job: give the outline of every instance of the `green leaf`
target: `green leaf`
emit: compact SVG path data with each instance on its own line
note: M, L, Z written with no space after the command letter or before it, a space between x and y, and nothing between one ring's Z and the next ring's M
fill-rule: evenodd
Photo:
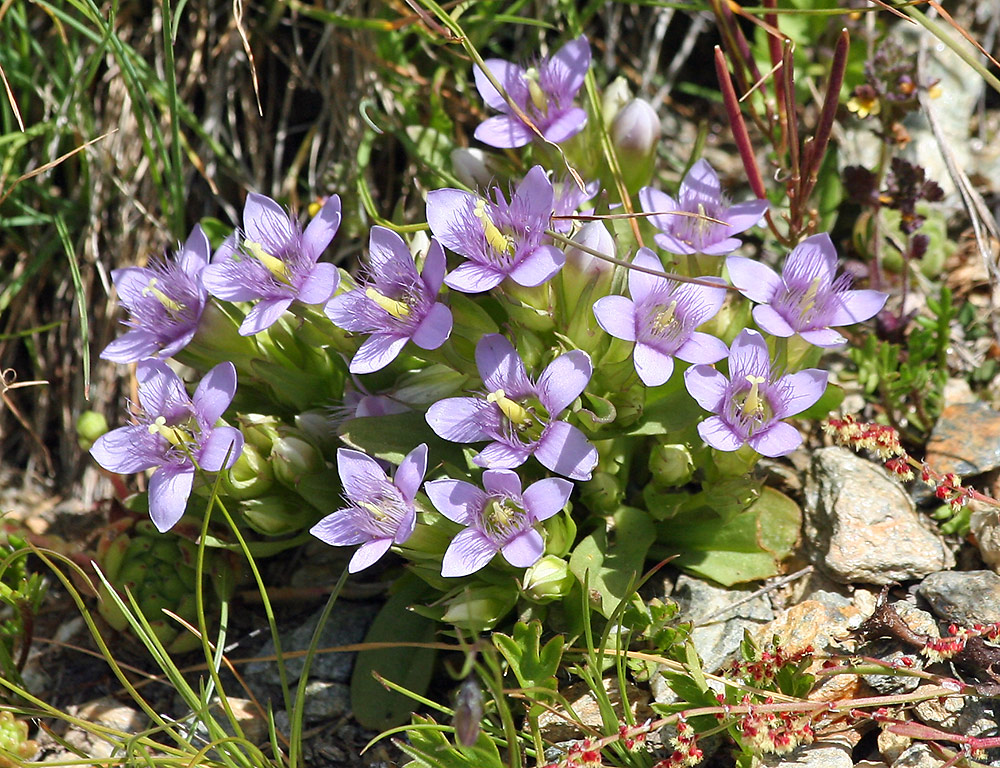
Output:
M570 558L570 569L580 582L588 584L591 593L600 603L594 607L606 618L610 618L620 602L631 597L629 586L634 584L643 568L646 555L654 539L655 527L646 511L630 507L621 507L613 516L614 525L610 535L603 525L584 538L574 550Z
M456 747L450 743L442 726L436 726L433 720L414 715L413 719L414 727L407 729L408 742L398 741L397 746L415 761L411 764L424 768L505 768L496 745L486 732L481 732L475 744L470 747Z
M565 639L562 635L554 636L543 648L539 646L542 629L542 623L536 620L529 623L516 622L512 637L498 632L493 635L493 642L507 661L522 688L545 688L556 689L556 676L562 656Z
M351 705L354 716L362 726L379 731L407 722L416 705L410 698L386 688L373 677L375 672L419 696L428 689L437 651L431 648L394 647L372 648L359 652L351 679ZM365 638L366 643L399 641L401 637L410 642L432 642L435 634L435 622L408 609L410 605L424 594L426 587L418 578L404 578L399 583L399 588L389 599L376 617Z

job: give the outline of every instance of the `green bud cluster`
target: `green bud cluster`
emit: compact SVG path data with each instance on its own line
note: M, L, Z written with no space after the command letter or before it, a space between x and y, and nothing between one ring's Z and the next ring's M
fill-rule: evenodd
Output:
M0 768L16 768L35 756L39 748L36 742L27 738L28 734L28 727L26 723L15 719L11 712L3 710L0 714Z

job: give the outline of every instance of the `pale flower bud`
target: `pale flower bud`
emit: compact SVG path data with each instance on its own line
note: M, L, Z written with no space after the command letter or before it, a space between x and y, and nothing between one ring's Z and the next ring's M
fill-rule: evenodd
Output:
M454 175L464 184L473 189L483 189L488 188L495 178L495 173L491 165L489 154L480 149L474 148L458 148L451 151L451 158Z
M626 79L620 75L605 89L602 95L602 111L606 129L610 129L611 125L622 108L633 98Z
M628 191L637 190L649 181L652 175L656 149L661 135L661 124L656 113L648 102L638 98L633 100L622 109L615 118L610 130L612 142L616 149Z
M553 555L545 555L525 571L523 591L527 598L539 603L546 603L566 596L572 588L575 581L566 561Z

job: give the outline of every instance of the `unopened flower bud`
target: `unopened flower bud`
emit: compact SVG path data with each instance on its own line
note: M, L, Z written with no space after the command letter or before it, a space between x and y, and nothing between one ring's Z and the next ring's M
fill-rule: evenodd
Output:
M482 690L474 677L468 677L460 687L457 695L453 723L458 741L462 746L471 747L477 741L481 728L483 717L483 703Z
M545 555L525 572L523 586L524 595L537 603L546 603L566 596L572 588L575 582L575 577L570 571L566 561L553 555Z
M267 536L279 536L297 533L315 523L319 515L315 509L303 500L296 497L280 495L269 495L260 498L250 499L241 502L241 513L249 525L257 532Z
M571 246L566 249L566 263L562 271L563 293L568 306L561 308L566 335L581 349L591 353L605 337L592 311L580 311L580 307L591 307L596 300L607 295L610 290L615 266L591 252L596 252L614 258L616 254L614 239L601 221L592 221L584 225L573 239L581 248Z
M325 469L325 462L321 454L311 443L297 436L284 436L273 441L270 457L275 476L278 480L287 486L294 488L305 475L319 473Z
M223 489L228 496L238 500L256 497L265 493L271 488L273 480L273 474L271 466L254 445L245 444L244 449L228 473L222 473L221 484Z
M451 158L454 175L464 184L473 189L487 189L495 179L495 171L492 167L491 156L482 150L475 148L458 148L451 151Z
M582 486L581 499L588 509L596 513L610 513L616 510L623 500L623 491L614 475L607 472L595 472L591 480Z
M661 137L661 124L656 112L648 102L637 98L622 108L615 118L610 129L612 142L616 148L626 185L630 192L636 191L648 182L652 176L656 147Z
M662 444L656 446L649 455L649 468L652 475L653 483L659 487L665 488L681 486L689 482L693 475L694 463L687 446L683 444Z
M569 552L576 540L577 526L570 513L565 511L550 518L544 522L546 534L546 553L558 557L563 557Z
M610 129L615 119L624 106L633 98L627 80L619 75L604 91L602 95L602 112L606 129Z
M89 451L96 440L108 431L108 424L106 419L102 414L89 410L82 413L77 420L76 427L79 447L84 451Z
M273 441L279 437L278 426L280 422L275 416L256 414L240 414L238 418L240 430L244 436L245 446L252 446L258 449L262 455L269 455Z

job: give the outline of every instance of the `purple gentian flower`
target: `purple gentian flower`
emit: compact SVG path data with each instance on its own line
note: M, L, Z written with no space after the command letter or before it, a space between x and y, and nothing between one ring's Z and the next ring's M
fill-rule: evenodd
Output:
M684 283L636 270L630 270L627 276L632 299L617 295L603 297L594 304L593 310L599 324L610 335L628 341L634 341L633 360L640 379L648 386L657 386L666 382L674 372L674 356L691 363L713 363L728 355L728 348L719 338L694 330L719 312L727 293L724 286L714 287L691 283ZM660 261L649 248L640 248L633 260L634 265L659 271L663 270Z
M248 312L239 330L241 336L253 335L270 327L295 300L308 305L323 304L333 295L339 283L339 273L333 264L316 262L337 232L341 219L341 203L338 195L330 197L305 229L272 199L252 192L245 202L242 233L232 235L224 241L203 273L203 284L213 296L229 301L261 300Z
M847 325L867 320L879 312L887 301L887 294L872 290L850 290L851 278L845 274L835 279L838 256L829 234L821 233L805 239L792 250L785 261L781 276L765 265L745 258L732 256L727 259L727 268L734 286L745 296L759 304L753 310L753 318L763 330L777 337L789 337L797 333L810 343L822 347L831 347L844 343L848 340L830 326Z
M493 188L495 203L461 190L448 188L431 191L427 196L426 208L428 223L433 234L443 245L468 259L445 278L444 282L452 289L468 293L486 292L499 284L508 276L519 285L533 287L543 284L559 271L566 258L558 248L543 243L544 233L550 222L554 206L553 186L541 166L533 166L519 184L508 203L500 189Z
M129 363L152 357L165 358L171 357L185 347L195 335L208 295L202 284L201 275L209 260L210 250L209 242L200 225L196 225L186 241L172 260L165 259L146 267L131 267L113 270L111 274L121 303L130 312L126 324L131 328L106 347L99 357L119 363Z
M100 465L111 472L129 474L157 467L149 482L149 510L152 521L160 532L168 531L183 515L193 484L196 463L201 469L214 472L229 468L243 451L243 435L231 426L214 426L232 400L236 390L236 370L232 363L226 362L213 367L200 382L193 396L189 396L180 378L162 361L146 360L139 363L136 370L140 411L134 414L134 424L109 431L95 442L90 453Z
M427 445L421 444L404 457L391 481L377 461L358 451L338 448L337 461L339 474L348 506L328 515L309 530L313 535L330 545L341 546L362 545L353 555L348 567L349 572L354 573L370 566L386 553L392 544L402 544L409 538L415 527L416 517L414 499L426 472L427 460Z
M573 100L583 84L591 59L589 43L583 35L564 45L554 56L541 59L527 70L513 63L499 59L488 59L484 63L510 99L548 141L559 144L582 131L587 119L585 111L574 104ZM535 131L514 112L507 100L492 84L478 65L474 72L476 86L487 105L503 114L489 118L478 126L473 136L481 142L499 148L516 148L530 143L536 135Z
M358 350L348 368L353 373L369 373L382 369L395 359L409 339L426 350L438 349L449 336L452 328L451 311L436 299L444 278L446 264L443 250L437 240L431 239L422 274L417 272L413 257L403 239L390 229L376 226L371 229L369 264L358 288L334 297L326 305L325 312L334 324L348 331L371 334Z
M493 469L510 469L520 466L532 455L544 466L554 472L576 480L588 480L597 461L597 452L579 429L557 418L581 393L592 376L592 365L588 354L578 350L567 352L550 363L534 383L527 375L523 363L511 343L500 334L488 334L476 346L477 367L486 386L486 396L448 398L433 404L426 413L426 420L437 434L447 440L464 443L488 440L493 441L474 458L476 465Z
M695 365L685 372L686 389L702 408L715 414L698 424L698 432L707 444L719 450L734 451L747 444L758 453L771 457L787 455L801 443L802 437L795 428L781 420L807 409L819 400L826 388L827 372L817 369L808 369L781 376L773 370L766 341L758 332L746 328L734 340L728 357L729 378L708 365Z
M483 473L484 490L466 482L447 478L429 482L423 487L435 507L447 518L467 527L455 536L444 555L441 576L457 577L471 574L486 566L498 551L513 567L526 568L536 563L544 552L544 540L535 527L537 523L553 516L565 507L573 487L572 482L559 478L548 478L535 482L522 492L521 480L515 472L508 470L488 470Z
M694 164L681 182L677 200L652 187L644 187L638 192L644 212L658 214L649 217L652 224L661 231L654 236L655 243L670 253L685 255L699 253L710 255L722 255L730 253L741 245L741 241L733 236L757 225L769 205L766 200L753 200L729 206L722 193L719 178L708 162L703 159ZM674 210L697 216L672 214ZM701 217L707 217L723 223L716 223Z

